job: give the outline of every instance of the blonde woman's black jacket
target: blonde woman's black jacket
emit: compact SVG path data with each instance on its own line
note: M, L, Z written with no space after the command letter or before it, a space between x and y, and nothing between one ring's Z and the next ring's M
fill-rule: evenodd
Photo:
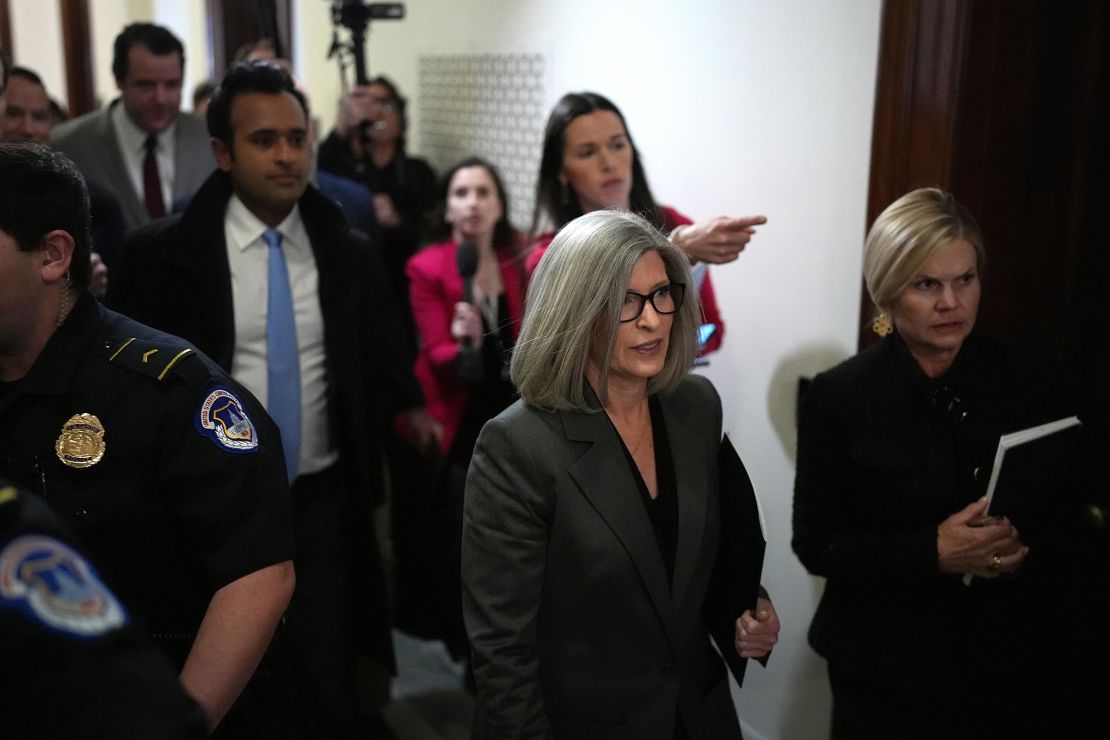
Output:
M801 403L793 521L793 548L808 571L828 579L808 635L811 644L835 672L918 702L943 701L993 674L1010 687L1030 670L1043 641L1035 639L1038 614L1047 606L1044 574L1052 531L1049 525L1020 533L1032 550L1018 577L962 584L960 575L939 572L936 529L943 520L985 494L999 435L1064 416L1054 398L1059 390L1019 356L973 335L965 343L947 374L931 380L922 371L896 333L816 378Z

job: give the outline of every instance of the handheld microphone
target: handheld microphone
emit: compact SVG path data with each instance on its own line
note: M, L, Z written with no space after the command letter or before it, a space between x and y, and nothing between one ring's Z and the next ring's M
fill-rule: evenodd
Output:
M473 281L478 265L478 252L476 244L472 241L466 240L459 244L456 251L456 262L459 273L463 280L464 301L473 305Z
M463 280L463 298L466 303L474 305L474 278L478 265L478 250L474 241L466 240L458 244L456 251L456 262L459 273ZM482 358L480 348L473 346L470 337L463 337L457 372L460 381L468 385L475 385L481 382L483 375Z

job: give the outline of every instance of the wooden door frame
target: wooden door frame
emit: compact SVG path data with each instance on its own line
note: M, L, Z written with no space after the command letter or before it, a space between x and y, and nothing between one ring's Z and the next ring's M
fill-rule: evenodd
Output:
M888 0L883 6L866 224L868 229L883 209L904 193L919 187L935 186L949 189L956 143L959 106L969 15L966 0L922 0L910 2ZM877 340L870 327L876 310L864 286L861 295L861 322L858 340L861 348Z

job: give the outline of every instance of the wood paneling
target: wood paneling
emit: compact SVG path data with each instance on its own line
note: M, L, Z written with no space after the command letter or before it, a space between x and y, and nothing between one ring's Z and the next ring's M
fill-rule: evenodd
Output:
M10 62L14 55L11 28L11 22L10 9L8 0L0 0L0 45L3 49L4 55Z
M67 79L67 103L70 116L75 117L93 110L95 106L94 79L91 52L91 36L88 0L59 0L61 23L62 27L64 56Z
M955 143L955 124L958 119L960 98L959 93L967 28L967 4L958 0L923 0L919 2L888 2L884 5L872 152L872 174L869 193L868 224L890 202L911 188L948 182Z
M208 14L212 44L212 65L214 78L220 80L239 48L263 38L273 39L279 57L291 58L291 13L290 0L207 0ZM317 0L319 13L330 13L330 6L321 0Z
M910 190L927 186L947 186L954 157L956 126L959 116L960 90L968 23L967 3L956 0L927 0L915 1L887 0L883 9L872 148L867 220L868 227L889 203ZM861 348L877 339L869 327L875 311L865 287L861 287L862 317L859 339Z

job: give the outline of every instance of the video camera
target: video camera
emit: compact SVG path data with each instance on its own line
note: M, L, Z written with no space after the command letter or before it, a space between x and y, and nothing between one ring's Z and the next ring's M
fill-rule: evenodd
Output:
M353 56L356 85L366 84L369 79L365 48L366 32L370 20L402 20L405 15L404 3L367 3L362 0L331 0L331 7L334 30L328 58L335 56L339 58L340 74L344 89L346 89L345 62L343 55L348 53ZM346 43L340 43L338 30L341 25L350 31L350 40Z

